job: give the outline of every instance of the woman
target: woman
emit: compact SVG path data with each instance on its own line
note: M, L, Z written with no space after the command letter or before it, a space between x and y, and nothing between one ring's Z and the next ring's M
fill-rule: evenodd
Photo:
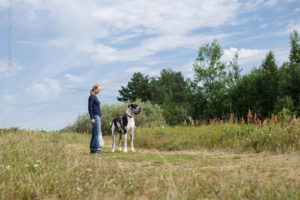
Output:
M96 154L101 154L103 153L100 148L99 140L99 136L101 129L101 122L102 120L103 122L103 117L100 108L100 102L97 97L96 95L101 92L101 88L100 84L95 84L90 91L90 95L88 99L88 109L90 117L90 120L92 124L92 135L90 143L90 153L93 154L98 153Z

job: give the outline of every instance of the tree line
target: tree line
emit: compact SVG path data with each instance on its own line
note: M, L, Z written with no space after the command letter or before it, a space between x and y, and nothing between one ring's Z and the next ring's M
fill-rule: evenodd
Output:
M273 52L269 51L263 60L260 66L251 70L248 74L241 75L242 70L238 62L239 56L237 52L231 62L225 62L221 60L223 53L222 47L216 39L199 47L198 55L193 64L194 79L185 78L180 71L175 71L170 68L162 69L159 76L150 76L139 72L135 72L126 86L120 86L118 101L134 101L138 99L160 105L163 110L163 114L166 121L169 125L174 125L182 123L189 116L196 120L204 121L212 119L227 119L231 113L234 113L238 119L245 118L250 110L257 115L258 119L264 119L269 117L273 114L277 114L283 111L291 115L300 116L300 45L299 36L297 31L293 31L290 35L290 46L289 59L280 66L277 63Z

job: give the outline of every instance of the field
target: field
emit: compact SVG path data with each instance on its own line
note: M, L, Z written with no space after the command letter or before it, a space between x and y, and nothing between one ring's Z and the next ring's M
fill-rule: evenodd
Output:
M267 133L269 140L255 144L250 142L257 137L257 131L262 135L261 130L268 130L268 126L257 130L256 126L248 127L252 130L234 137L229 134L234 134L232 130L243 130L247 128L236 124L227 123L196 127L169 127L137 128L135 139L136 143L135 148L137 152L124 153L120 152L111 153L111 139L108 135L104 137L106 144L103 150L106 154L100 155L89 155L89 148L90 135L86 134L14 130L0 131L0 199L300 199L300 179L299 124L295 124L288 132L290 139L289 141L283 133L279 138L277 131L281 128L288 130L282 125L273 130L273 138ZM230 135L224 138L223 132ZM246 146L246 140L250 145Z

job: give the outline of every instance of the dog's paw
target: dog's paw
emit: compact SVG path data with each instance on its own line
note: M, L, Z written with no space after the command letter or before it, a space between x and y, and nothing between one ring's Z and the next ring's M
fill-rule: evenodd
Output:
M122 151L122 148L117 149L120 151Z
M127 149L124 149L123 152L127 152Z
M135 149L131 149L132 152L136 152L136 150Z
M112 148L111 152L115 152L114 148L113 150Z

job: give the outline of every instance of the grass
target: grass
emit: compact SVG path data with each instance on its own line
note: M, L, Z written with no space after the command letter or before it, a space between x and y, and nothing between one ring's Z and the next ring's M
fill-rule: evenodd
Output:
M135 142L137 146L145 148L153 148L163 150L184 150L191 149L195 150L208 149L220 149L228 151L241 152L259 152L266 151L278 153L289 153L300 150L300 119L293 118L284 119L280 121L276 119L267 120L262 123L251 123L247 124L243 123L223 122L213 123L209 125L195 126L179 126L171 127L167 126L163 127L151 127L137 128L135 136Z
M102 155L89 155L89 148L90 135L86 134L12 130L8 131L0 131L0 199L151 199L300 199L300 158L298 150L281 153L272 151L265 151L258 153L247 151L235 152L235 148L243 147L234 142L227 149L228 141L218 143L218 137L223 133L224 125L210 126L204 127L181 127L153 128L153 134L150 128L137 129L136 136L136 152L124 153L120 152L110 153L111 137L104 136L106 145L102 150L106 153ZM200 137L207 142L194 141L197 134L205 134ZM169 148L172 142L176 143L176 148ZM176 137L169 143L171 133ZM156 144L152 143L154 139L158 139ZM209 133L213 137L206 139ZM167 144L167 148L163 148L163 144ZM232 147L234 151L227 151ZM196 147L201 143L201 148ZM216 147L212 144L216 141ZM185 136L180 137L180 133ZM188 138L189 134L193 138ZM149 143L144 142L149 139ZM298 145L294 145L295 150Z

